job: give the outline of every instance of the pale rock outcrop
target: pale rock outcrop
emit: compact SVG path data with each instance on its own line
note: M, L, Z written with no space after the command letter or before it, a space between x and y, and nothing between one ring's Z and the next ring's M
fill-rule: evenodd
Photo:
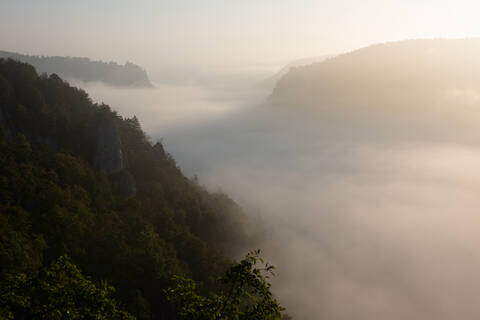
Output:
M136 192L136 185L135 180L131 173L127 170L128 164L127 160L123 153L121 140L119 130L114 119L103 114L97 124L96 143L96 152L94 158L94 168L98 171L109 176L112 186L113 191L118 195L123 196L133 196Z
M107 175L118 172L126 168L126 163L124 159L119 131L114 119L106 116L102 116L97 125L96 144L96 151L94 159L94 168L98 171Z

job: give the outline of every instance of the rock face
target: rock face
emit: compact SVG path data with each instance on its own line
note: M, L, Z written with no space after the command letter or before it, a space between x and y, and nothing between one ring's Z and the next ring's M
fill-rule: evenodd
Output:
M117 125L115 124L114 119L109 118L102 115L98 123L96 137L97 141L96 146L96 151L94 159L94 168L98 171L107 175L115 173L125 169L127 165L123 155L121 141Z
M136 191L136 186L135 179L127 169L128 164L126 159L123 154L121 141L119 131L114 119L107 116L101 116L97 127L96 142L96 151L94 159L94 168L98 171L109 176L113 190L117 195L126 197L135 195Z

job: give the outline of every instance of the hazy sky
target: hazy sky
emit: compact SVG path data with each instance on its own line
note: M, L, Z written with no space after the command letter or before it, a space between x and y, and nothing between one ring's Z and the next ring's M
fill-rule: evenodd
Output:
M86 56L99 59L123 61L129 59L149 67L159 64L182 65L232 65L280 63L294 59L352 50L372 43L413 38L434 37L472 37L480 35L480 2L464 0L404 0L400 1L382 0L364 0L360 1L344 0L327 1L311 0L175 0L136 1L128 0L103 1L93 0L73 1L67 0L0 0L0 49L36 54Z

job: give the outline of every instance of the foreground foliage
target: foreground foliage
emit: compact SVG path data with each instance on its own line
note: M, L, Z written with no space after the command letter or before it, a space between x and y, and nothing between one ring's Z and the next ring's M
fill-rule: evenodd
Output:
M63 319L67 320L84 319L94 319L98 320L109 319L135 319L130 314L119 309L116 301L111 297L115 289L104 282L96 284L82 275L79 269L74 265L68 257L62 256L47 268L43 268L33 275L28 275L23 273L8 277L0 291L0 319Z

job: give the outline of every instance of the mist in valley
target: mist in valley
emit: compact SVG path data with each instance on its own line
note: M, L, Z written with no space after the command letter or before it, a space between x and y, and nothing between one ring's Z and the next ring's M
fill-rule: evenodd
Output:
M262 249L266 259L277 266L277 277L273 278L275 292L294 319L476 319L480 311L476 298L480 285L478 274L480 263L479 234L480 146L478 136L478 87L456 88L455 95L448 87L434 97L430 91L408 91L408 105L398 96L383 92L385 99L375 100L366 108L359 107L354 88L342 87L342 105L318 103L317 109L272 99L270 90L258 85L271 74L262 70L245 77L245 73L223 75L217 72L218 78L180 83L157 82L153 89L119 89L91 84L85 88L96 101L103 101L125 116L137 115L152 140L161 140L187 176L197 176L201 184L214 191L222 190L243 206L254 221L263 220L263 240L255 246ZM370 90L367 95L374 96L378 93Z

